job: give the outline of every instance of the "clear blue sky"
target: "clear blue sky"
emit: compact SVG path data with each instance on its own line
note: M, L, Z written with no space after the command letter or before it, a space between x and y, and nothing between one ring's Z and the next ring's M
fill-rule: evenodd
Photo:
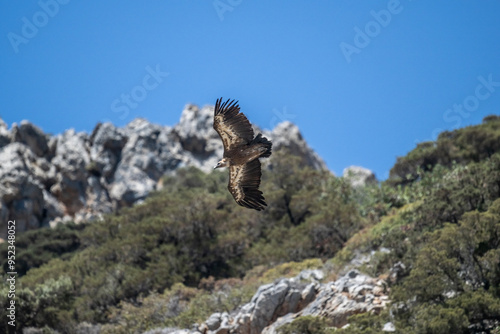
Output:
M280 120L287 119L297 124L308 142L325 160L331 170L338 174L348 165L359 165L372 169L379 179L385 179L397 156L404 155L420 141L433 139L439 131L480 123L484 115L500 113L500 1L363 1L341 0L305 1L252 1L248 0L94 1L59 0L23 1L2 1L0 15L0 115L9 125L27 118L48 133L59 133L69 128L90 132L98 121L109 121L121 126L138 116L163 125L176 125L185 103L212 104L220 96L238 99L242 108L251 121L264 128L271 128Z

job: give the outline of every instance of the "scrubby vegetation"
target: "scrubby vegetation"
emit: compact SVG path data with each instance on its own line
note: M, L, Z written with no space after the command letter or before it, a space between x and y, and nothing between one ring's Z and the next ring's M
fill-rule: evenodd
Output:
M373 261L364 269L373 275L384 275L397 262L403 263L405 268L391 284L392 318L387 315L385 321L393 321L400 333L468 333L500 331L500 147L500 117L487 117L482 124L442 134L435 143L421 144L404 158L400 158L393 171L404 165L413 172L404 179L396 175L371 192L380 203L390 203L390 208L379 222L354 235L332 261L342 264L350 260L356 251L386 247L392 251ZM445 147L450 161L441 154L434 159L438 147ZM424 168L421 161L432 161L436 162ZM360 319L353 318L353 326L359 325ZM375 316L366 315L364 321Z
M492 115L484 118L483 123L480 127L474 126L467 127L453 131L443 131L435 142L424 142L417 145L417 147L404 157L399 158L390 172L390 184L403 184L410 183L418 179L419 175L419 171L429 171L438 165L450 168L455 163L466 164L470 162L478 162L490 157L495 153L500 151L500 124L499 122L500 116Z
M358 254L384 248L390 251L379 252L361 269L369 274L389 277L392 305L390 310L379 315L365 314L350 317L350 327L342 330L331 329L328 319L300 318L280 329L282 333L378 333L385 322L393 321L399 333L468 333L500 331L500 117L490 115L482 124L444 133L434 142L420 144L405 157L399 158L392 170L390 179L379 185L353 189L345 180L303 166L298 158L284 152L275 152L270 170L263 173L263 187L269 207L262 213L237 207L226 189L226 173L213 172L207 175L193 168L180 170L175 177L165 177L163 190L152 195L142 204L125 210L102 221L84 225L71 225L31 232L18 236L17 270L20 275L16 286L17 320L20 327L34 327L70 334L81 323L101 324L103 333L132 333L163 326L190 327L191 323L203 321L213 312L230 310L248 301L259 285L285 275L291 276L304 268L317 267L324 261L340 269ZM7 328L5 312L8 294L3 290L0 294L0 327ZM391 270L397 263L400 269L395 275ZM1 245L0 252L5 255L7 245Z
M50 230L33 231L19 236L17 263L20 276L17 285L17 322L22 325L41 328L45 326L69 333L80 323L111 323L111 328L119 328L123 322L142 330L154 326L177 325L188 326L191 322L201 320L218 307L233 307L248 300L255 290L243 289L216 303L212 299L206 281L211 278L219 285L222 278L236 284L253 268L264 266L263 271L285 262L316 258L328 259L338 251L349 237L363 226L365 220L359 213L351 188L342 180L335 178L329 173L304 168L298 159L284 152L277 152L273 161L273 172L265 172L263 185L270 208L263 213L238 207L227 190L227 173L214 172L208 175L194 168L179 170L175 177L167 177L164 181L164 189L152 195L142 204L124 210L117 215L107 217L104 221L78 226L70 225ZM4 306L0 312L1 327L7 328ZM7 293L2 293L0 303L5 306ZM146 320L137 318L137 314L147 315ZM205 292L196 290L200 285Z

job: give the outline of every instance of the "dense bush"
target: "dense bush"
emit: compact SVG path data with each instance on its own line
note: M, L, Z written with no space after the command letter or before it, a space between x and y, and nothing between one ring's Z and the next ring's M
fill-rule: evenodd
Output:
M296 319L292 322L288 324L282 326L278 329L278 333L283 334L330 334L334 332L334 330L328 326L328 322L324 319L320 317L310 316L304 316Z
M393 184L406 184L418 179L418 170L429 171L433 169L437 164L449 167L455 162L465 164L472 162L478 162L491 156L495 153L500 152L500 116L491 115L484 118L483 124L476 126L471 126L453 131L446 131L440 134L435 142L426 142L418 144L416 148L409 153L404 157L400 157L390 172L390 182Z
M419 250L409 276L399 285L394 287L394 299L406 305L398 316L401 321L400 325L420 328L417 333L463 333L468 326L485 320L500 321L500 219L500 199L497 199L486 212L470 212L464 215L458 224L446 224L443 228L427 233L423 236L425 243ZM442 330L449 327L448 331Z
M367 252L385 247L391 252L376 252L371 261L362 268L372 275L387 275L392 266L399 262L405 265L391 284L391 292L393 321L401 333L473 333L498 331L500 327L500 238L500 154L498 150L500 134L500 117L487 117L483 124L442 134L436 143L420 145L397 163L393 171L403 167L411 169L410 177L387 180L378 188L362 189L361 213L374 208L383 208L379 220L354 235L334 257L333 262L339 266L344 265L360 252ZM422 159L432 160L435 156L434 162L426 167ZM350 322L357 323L353 317ZM440 148L447 152L439 152Z
M53 229L47 229L31 230L21 234L16 237L16 262L15 266L18 277L23 276L31 268L36 268L48 262L54 258L67 258L70 254L78 249L80 245L80 232L86 225L76 225L72 223L62 224ZM2 243L0 247L1 266L5 272L12 271L7 268L8 262L7 251L8 243Z

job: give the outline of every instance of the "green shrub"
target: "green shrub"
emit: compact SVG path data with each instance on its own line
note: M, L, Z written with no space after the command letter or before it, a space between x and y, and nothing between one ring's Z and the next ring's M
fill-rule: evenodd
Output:
M496 153L500 153L500 117L492 115L485 118L482 124L463 128L452 131L445 131L439 135L438 139L434 142L427 142L418 144L416 148L410 152L404 157L399 158L390 172L390 182L395 185L400 184L408 184L418 179L419 175L418 170L429 171L433 169L438 164L449 167L455 162L463 164L467 164L471 162L478 162L492 156Z
M459 334L467 332L468 320L463 310L459 308L451 308L438 305L430 305L422 304L415 309L414 322L412 327L417 334L443 334L447 333L452 334Z
M296 319L292 322L284 325L278 328L278 333L283 334L326 334L333 333L333 329L329 327L327 322L324 318L312 316L304 316Z
M386 312L379 314L365 313L353 315L348 318L349 327L345 328L338 331L339 334L377 334L382 332L383 324L388 321L388 316Z
M18 277L24 276L29 269L39 267L54 258L69 258L80 246L80 231L85 228L85 224L76 225L73 223L61 224L52 229L44 228L27 231L16 236L16 262L15 266ZM1 243L0 247L1 265L5 272L13 270L7 270L8 263L7 250L9 243Z

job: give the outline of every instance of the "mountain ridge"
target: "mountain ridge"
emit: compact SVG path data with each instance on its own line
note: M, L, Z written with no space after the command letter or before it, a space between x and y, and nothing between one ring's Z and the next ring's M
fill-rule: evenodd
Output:
M91 133L80 132L70 129L53 136L46 134L35 125L27 121L12 125L11 130L0 118L0 219L0 236L6 236L6 220L16 220L19 232L43 226L53 226L60 222L73 220L77 222L99 219L105 214L142 201L150 192L161 188L161 176L175 172L179 168L190 166L209 172L223 154L222 142L212 127L213 106L199 107L193 104L187 104L182 112L178 124L171 126L158 125L141 118L134 119L124 127L117 127L110 123L98 123ZM256 133L261 132L273 141L275 151L285 147L298 155L306 165L316 169L328 169L319 155L311 149L302 136L297 126L289 122L282 122L270 131L253 126Z

